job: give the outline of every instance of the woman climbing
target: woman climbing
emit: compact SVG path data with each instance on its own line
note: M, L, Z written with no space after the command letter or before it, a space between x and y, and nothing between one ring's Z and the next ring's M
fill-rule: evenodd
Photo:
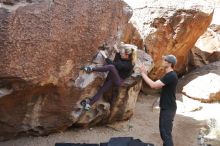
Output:
M122 84L123 84L124 80L130 76L132 74L134 65L136 58L136 50L133 48L127 46L127 48L125 45L125 48L118 50L117 46L114 46L115 52L116 50L116 55L114 61L113 61L108 58L107 57L104 51L102 49L100 52L105 59L106 63L106 64L101 67L97 67L91 68L93 67L87 66L82 68L83 70L89 73L94 71L99 72L109 72L107 77L106 80L102 86L94 96L90 98L84 99L85 100L81 101L81 104L85 110L89 110L94 103L111 87L116 87L117 89L117 91ZM113 94L111 101L112 102L117 95Z

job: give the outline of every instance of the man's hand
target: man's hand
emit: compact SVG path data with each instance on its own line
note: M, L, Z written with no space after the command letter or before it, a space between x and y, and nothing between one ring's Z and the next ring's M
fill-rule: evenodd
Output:
M106 59L107 57L107 55L106 55L104 50L100 50L101 55Z
M145 64L141 64L140 69L141 75L143 73L147 74L148 72L147 68L143 65Z
M141 74L142 77L147 84L152 88L157 89L162 88L165 84L160 80L154 81L147 76L149 75L147 75L149 70L148 69L147 67L142 64L140 68Z

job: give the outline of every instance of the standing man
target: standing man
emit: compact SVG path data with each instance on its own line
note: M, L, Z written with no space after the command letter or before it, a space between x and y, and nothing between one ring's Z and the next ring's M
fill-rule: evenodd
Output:
M166 74L160 79L156 81L151 80L147 75L147 71L143 65L141 68L141 74L145 82L152 88L153 88L157 89L162 88L162 90L160 96L160 109L159 126L161 138L163 141L163 146L173 146L172 133L173 122L176 112L177 107L176 102L176 87L178 82L178 78L176 73L174 71L174 67L177 61L176 57L173 55L172 55L163 56L163 58L162 66L165 70Z

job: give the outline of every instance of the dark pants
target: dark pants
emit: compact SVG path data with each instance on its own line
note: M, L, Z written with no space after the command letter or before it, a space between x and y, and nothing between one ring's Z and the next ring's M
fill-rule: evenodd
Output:
M113 86L117 88L118 88L122 85L123 81L120 77L118 72L114 65L105 65L102 67L97 67L92 70L94 71L101 72L105 72L109 71L108 75L106 79L106 80L102 86L98 91L91 99L89 104L92 105L99 99L100 99L100 98L103 94L104 93L107 91L108 91L109 88ZM117 95L113 93L113 95L112 99L111 100L113 101L115 97L114 96L118 96Z
M172 134L173 122L176 112L176 110L171 110L161 109L160 112L159 122L159 126L161 138L163 141L163 146L173 146Z

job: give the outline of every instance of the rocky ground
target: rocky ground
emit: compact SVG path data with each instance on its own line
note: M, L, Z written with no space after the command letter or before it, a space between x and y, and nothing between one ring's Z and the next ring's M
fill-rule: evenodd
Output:
M159 115L158 111L152 110L152 106L155 100L155 97L151 96L140 95L136 107L134 115L129 121L121 122L105 126L96 127L84 129L70 129L67 131L62 133L58 133L43 137L26 137L18 138L14 140L5 141L0 143L0 146L54 146L56 142L83 143L94 143L107 142L111 137L124 136L130 136L141 139L145 142L153 143L157 146L161 146L162 144L159 134L158 123L158 119ZM201 120L196 120L198 116L204 114L203 110L191 112L179 114L179 112L175 118L173 135L175 146L197 146L197 138L199 131L200 127L206 127L204 120L200 119ZM212 146L219 146L220 143L215 142L216 144L213 143Z

